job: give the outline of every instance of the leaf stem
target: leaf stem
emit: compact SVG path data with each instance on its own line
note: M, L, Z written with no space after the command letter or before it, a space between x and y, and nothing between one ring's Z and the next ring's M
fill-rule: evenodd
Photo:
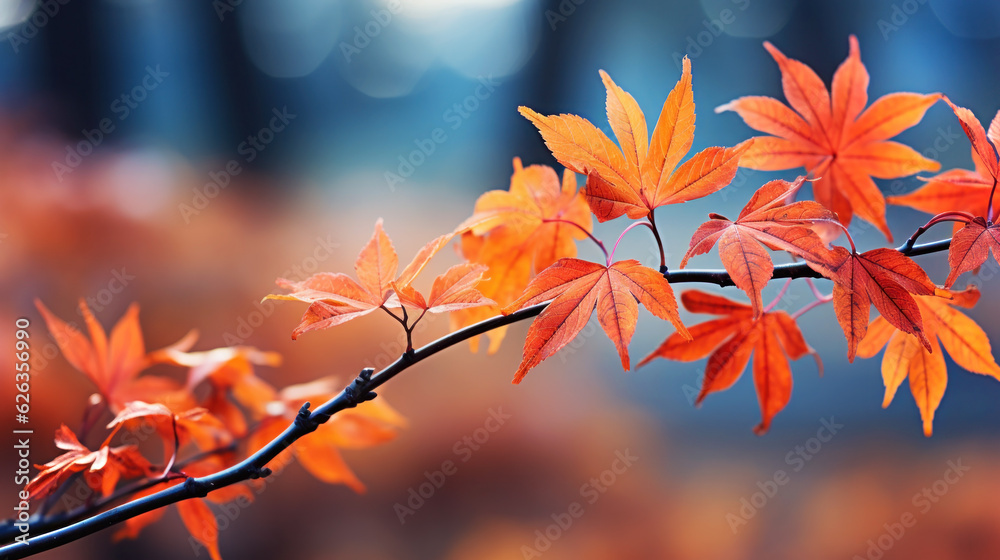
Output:
M402 325L403 328L406 335L407 343L406 351L408 352L412 351L412 326L408 324L408 317L406 308L401 302L400 307L402 311L403 317L400 317L383 305L379 307L382 309Z
M993 205L994 195L997 188L998 180L995 176L993 184L988 201L987 218L987 223L992 224L994 216L994 209Z
M542 223L563 223L575 226L595 243L600 248L606 259L609 258L607 249L602 241L598 239L588 230L579 224L573 221L560 218L544 218Z
M792 282L793 278L788 278L775 298L772 302L763 309L762 314L772 311L775 306L779 303L786 293Z
M816 299L822 299L826 297L825 295L821 293L812 278L805 278L806 283L807 283Z
M819 219L814 221L814 223L829 223L834 225L840 228L844 233L851 247L853 253L857 253L855 243L852 236L845 225L837 219Z
M661 274L666 274L668 270L665 259L665 255L664 246L655 223L655 208L650 211L648 216L651 229L658 247L660 258L660 270Z
M654 226L650 223L646 221L639 221L628 226L619 236L610 254L607 258L607 265L610 266L614 255L621 241L627 232L639 226L645 226L649 228L657 235Z
M164 480L169 475L175 464L180 446L177 424L177 418L176 414L171 414L173 437L173 448L172 453L167 464L159 478Z
M833 300L832 294L820 297L815 300L797 311L790 316L796 320L804 314L810 310L827 303Z
M918 228L904 244L902 248L912 248L918 238L936 224L946 221L956 221L968 224L975 218L969 212L949 211L935 215L924 225Z

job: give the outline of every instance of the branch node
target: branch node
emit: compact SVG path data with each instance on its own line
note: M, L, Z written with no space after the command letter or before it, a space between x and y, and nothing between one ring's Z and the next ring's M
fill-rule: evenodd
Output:
M273 471L267 467L259 467L252 471L249 476L253 479L265 478L271 475Z
M207 496L210 490L210 485L199 481L199 480L193 477L188 477L183 484L187 492L194 497L202 498Z
M307 433L314 431L318 426L319 423L313 418L309 410L310 402L306 401L302 406L296 416L293 424L299 429Z
M367 389L367 385L371 382L371 378L375 370L370 368L364 368L351 384L346 387L344 391L348 401L346 408L352 408L361 403L374 399L377 395L373 392Z

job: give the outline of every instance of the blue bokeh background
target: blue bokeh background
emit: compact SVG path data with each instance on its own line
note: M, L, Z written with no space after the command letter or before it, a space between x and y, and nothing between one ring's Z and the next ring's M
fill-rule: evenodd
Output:
M0 105L6 146L54 146L37 171L6 182L7 194L43 183L67 200L94 191L109 206L176 242L172 275L149 278L129 296L137 300L163 290L203 311L215 300L241 312L216 274L240 274L243 310L291 260L308 251L319 215L342 242L337 264L347 267L375 219L384 215L403 255L462 220L483 191L507 186L513 158L557 166L536 132L515 108L583 115L608 132L598 68L608 71L652 119L680 74L680 57L692 58L697 125L694 149L737 143L754 134L736 115L712 109L744 94L783 98L777 66L761 45L765 40L812 67L828 83L855 33L871 78L870 100L894 91L943 92L987 122L1000 106L1000 4L991 0L703 0L697 1L509 0L242 0L187 1L141 0L0 1ZM579 350L544 364L518 389L506 386L525 327L515 328L498 358L464 357L453 363L489 369L489 379L469 396L455 373L445 394L488 405L494 397L526 414L565 427L571 437L525 426L460 486L463 498L440 499L423 519L445 523L437 534L429 523L399 527L388 511L421 471L447 458L450 440L482 422L482 406L449 415L442 399L413 379L388 392L413 421L411 440L376 456L400 469L372 470L379 518L368 529L392 543L366 557L357 546L327 542L316 525L282 522L282 541L327 545L347 558L521 558L518 547L486 543L526 540L564 500L554 488L568 475L554 456L592 466L587 438L607 420L599 442L648 443L647 479L670 486L677 510L659 520L637 522L632 545L663 529L668 545L626 546L619 557L734 558L833 558L861 554L890 518L909 506L910 492L957 454L974 459L978 482L933 519L924 537L903 542L884 558L996 558L1000 547L997 514L962 515L986 496L995 506L1000 390L996 380L962 371L949 360L949 385L930 440L922 436L918 412L905 386L884 411L878 358L847 364L843 336L828 305L804 316L802 331L826 363L822 378L809 358L794 364L794 395L765 438L751 434L760 413L749 376L697 409L691 406L704 364L656 364L622 375L612 346L593 324ZM716 549L706 543L731 538L724 516L831 415L846 428L785 504L768 509L751 536ZM13 297L8 313L29 313L35 296L61 298L67 310L79 292L103 281L107 269L53 253L24 251L17 254L30 274L3 279ZM677 265L694 230L710 211L734 215L764 181L796 175L742 170L733 185L706 199L660 210L671 265ZM971 168L968 143L948 106L937 104L920 124L897 137L948 168ZM246 217L192 234L176 213L234 157L246 172L219 197ZM50 169L107 117L117 125L84 161L109 173L78 185L54 180ZM604 557L619 533L596 523L551 550L549 557ZM281 544L263 542L249 528L268 526L267 511L248 513L242 540L223 534L223 554L279 553ZM80 218L59 235L79 234L72 252L112 266L122 260L89 233L100 218ZM971 315L995 341L1000 335L995 272L990 268L975 280L985 295ZM259 134L283 108L295 118L248 162L240 149L247 136ZM898 244L927 220L926 214L890 205L887 216ZM643 316L633 346L633 363L668 333L661 323ZM117 100L140 85L150 66L168 75L123 117ZM143 542L114 546L95 536L71 551L101 557L145 551ZM629 235L619 252L653 264L647 238ZM861 248L886 246L881 233L857 223L851 227ZM219 319L185 317L217 340L234 314ZM613 511L630 520L657 510L654 505L623 502ZM796 283L784 300L792 311L812 300L807 286ZM918 258L936 282L948 273L941 254ZM921 184L913 177L878 183L886 193L910 192ZM282 346L282 352L319 356L319 342ZM297 310L269 319L284 338ZM430 141L434 151L401 168L401 160ZM741 476L713 495L711 474ZM614 239L624 225L614 222L597 226L598 236ZM717 268L717 256L696 257L691 266ZM101 318L109 324L128 303L121 299ZM478 520L496 518L515 525L483 529ZM92 183L110 176L117 182L106 194ZM269 347L268 332L258 331L249 342ZM295 496L273 497L275 506L291 507ZM892 478L912 467L913 484ZM311 480L295 487L298 492L316 491ZM857 489L857 502L835 502ZM239 248L249 235L259 249ZM134 253L156 258L135 241ZM777 293L777 281L765 291L765 300ZM948 235L944 225L926 238Z

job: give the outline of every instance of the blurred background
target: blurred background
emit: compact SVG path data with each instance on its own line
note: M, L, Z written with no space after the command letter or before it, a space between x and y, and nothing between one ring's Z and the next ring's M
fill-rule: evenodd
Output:
M731 0L609 2L597 0L212 0L0 0L0 291L0 335L13 342L14 318L28 316L36 345L32 392L33 462L42 463L58 454L49 437L59 423L77 424L92 386L59 355L31 301L40 297L57 315L74 320L76 300L89 297L98 318L109 328L133 300L140 303L147 348L159 348L197 327L200 349L244 343L283 354L285 365L257 372L278 387L334 373L346 380L366 365L383 365L398 352L398 324L374 314L344 327L289 339L303 307L292 303L258 304L278 276L301 278L315 271L347 271L380 216L403 259L465 218L482 191L507 187L513 159L555 165L533 126L517 114L516 106L583 115L608 132L598 68L607 70L653 118L680 74L679 59L691 57L698 117L694 149L736 143L754 134L735 114L714 114L711 109L741 95L781 96L779 70L760 44L767 39L829 81L855 33L871 78L870 99L895 91L944 92L988 122L1000 100L1000 4L987 0ZM828 305L804 315L801 328L827 365L823 378L808 358L795 363L793 399L763 438L751 433L760 415L749 375L696 410L692 404L705 363L657 363L623 375L613 348L594 322L574 344L536 369L521 386L510 385L527 324L517 325L496 357L457 347L414 368L379 392L411 421L392 443L345 456L369 489L365 495L322 484L293 464L224 527L219 539L224 558L465 559L991 559L1000 557L999 385L949 363L950 380L930 440L923 437L917 409L906 386L883 411L880 358L846 363L844 338ZM46 558L195 558L174 510L134 541L113 544L107 531L42 555ZM691 234L710 211L734 215L763 181L796 176L742 170L733 185L706 199L661 210L672 265L676 266ZM940 103L900 139L948 168L972 168L967 141L948 107ZM997 342L1000 326L994 303L1000 288L993 268L972 279L985 295L971 315ZM396 508L449 459L458 470L402 523ZM631 349L635 363L671 330L644 314ZM890 206L888 217L898 243L927 220L919 212ZM649 239L629 236L618 254L656 264ZM466 444L500 411L510 418L473 449ZM936 281L944 281L947 259L941 254L918 258ZM860 247L887 245L875 229L854 224ZM797 283L783 301L791 311L811 301L807 288ZM438 318L416 335L422 344L448 331L447 320ZM886 193L910 192L919 180L880 181ZM584 512L565 529L556 525L575 501ZM13 504L17 488L10 479L0 489L1 502ZM599 237L616 237L623 224L598 225ZM447 250L435 260L439 271L458 260ZM717 257L703 256L693 266L718 267ZM2 467L14 471L13 451L6 451ZM688 325L706 319L685 313Z

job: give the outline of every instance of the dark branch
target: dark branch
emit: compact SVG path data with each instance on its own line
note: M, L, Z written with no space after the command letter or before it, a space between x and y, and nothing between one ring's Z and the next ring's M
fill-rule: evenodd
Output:
M671 283L710 283L725 287L734 285L732 279L726 271L686 269L669 272L666 276ZM775 266L772 279L801 278L822 278L822 275L811 268L804 262L793 263ZM905 244L895 249L903 254L911 257L948 250L950 246L951 238L919 245Z
M311 412L307 402L293 423L278 437L261 449L238 464L208 476L188 479L184 483L121 505L70 525L29 539L26 544L15 543L0 548L0 558L9 559L23 558L71 542L147 512L184 500L205 496L212 491L248 480L267 476L271 471L265 466L282 451L342 410L354 407L375 397L374 390L413 365L435 354L480 334L538 315L547 307L547 302L522 309L509 315L493 317L449 334L414 351L405 353L394 362L376 374L368 367L335 397ZM672 283L708 283L724 286L733 285L732 278L723 270L683 270L667 273L667 279ZM775 266L773 278L816 278L821 276L803 263ZM947 250L951 239L940 241L896 249L910 257Z

